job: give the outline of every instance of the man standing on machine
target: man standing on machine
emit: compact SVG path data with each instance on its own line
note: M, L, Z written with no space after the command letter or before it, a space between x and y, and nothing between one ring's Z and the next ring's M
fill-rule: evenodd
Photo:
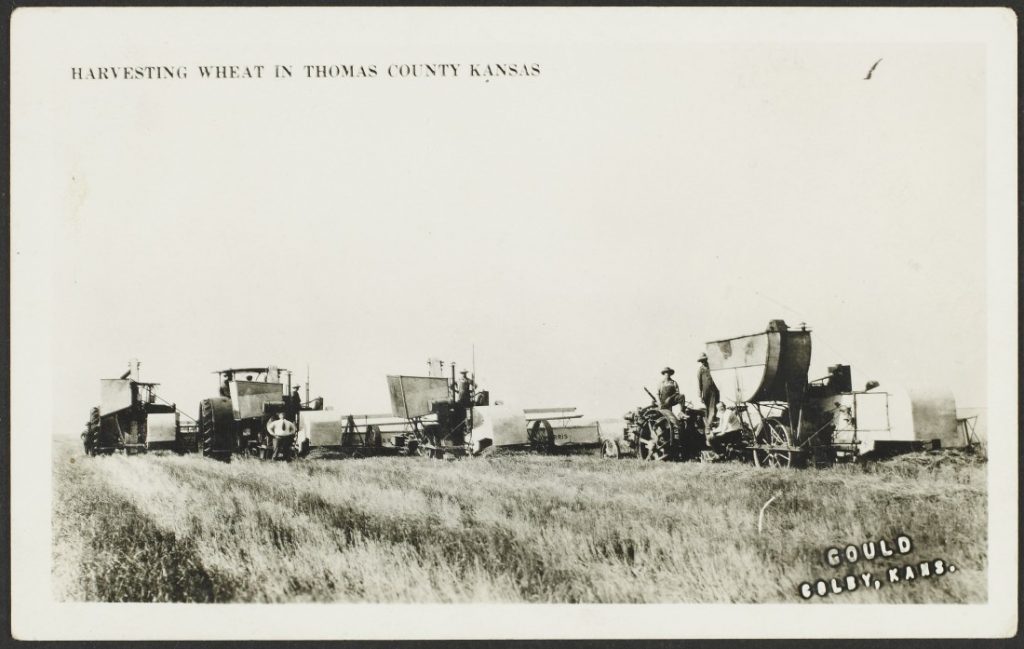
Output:
M709 367L707 355L703 352L698 359L699 366L698 377L698 384L702 402L705 408L705 434L707 435L712 429L712 422L716 413L716 407L719 401L719 391L713 380Z

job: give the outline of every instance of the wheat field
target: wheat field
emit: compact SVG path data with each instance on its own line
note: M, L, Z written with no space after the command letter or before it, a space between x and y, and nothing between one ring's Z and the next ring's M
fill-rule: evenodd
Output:
M969 456L920 454L887 461L825 469L772 470L737 464L645 464L634 459L606 460L595 455L549 456L511 452L453 462L401 457L348 460L311 457L285 464L236 459L230 463L170 454L86 458L75 442L60 440L54 445L53 578L56 598L66 601L205 602L359 601L364 602L801 602L800 583L869 572L882 579L888 567L939 559L955 565L955 572L811 599L820 602L980 602L986 599L986 501L984 461ZM910 554L837 567L825 564L825 549L883 539L891 544L900 533L912 539Z

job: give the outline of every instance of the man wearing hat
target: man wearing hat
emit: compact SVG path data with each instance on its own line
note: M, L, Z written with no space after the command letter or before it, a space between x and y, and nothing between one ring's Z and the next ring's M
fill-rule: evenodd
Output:
M292 394L285 398L286 408L286 418L296 424L298 424L299 416L302 404L302 399L300 395L300 388L296 384L293 388Z
M719 401L719 392L717 387L714 382L710 372L707 355L703 352L698 359L699 366L698 377L698 384L702 402L705 407L705 431L706 435L710 431L715 412L715 408Z
M472 379L468 377L468 370L460 370L461 377L458 384L457 403L464 406L469 406L472 401L472 392L474 385L474 383Z
M679 391L679 386L672 378L674 371L671 367L666 367L660 372L664 377L658 388L658 393L659 407L663 409L667 409L671 410L673 406L677 404L681 405L685 402Z

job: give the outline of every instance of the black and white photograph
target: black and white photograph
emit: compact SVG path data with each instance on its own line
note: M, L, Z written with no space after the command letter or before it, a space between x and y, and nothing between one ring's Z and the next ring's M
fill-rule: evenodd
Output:
M1016 15L1009 9L762 9L502 7L141 8L18 8L11 17L11 484L12 632L17 639L203 639L1008 637L1017 634L1018 565Z

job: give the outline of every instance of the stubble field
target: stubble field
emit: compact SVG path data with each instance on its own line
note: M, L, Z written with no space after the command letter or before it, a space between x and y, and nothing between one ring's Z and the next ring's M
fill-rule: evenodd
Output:
M970 456L921 454L888 461L826 469L770 470L735 464L644 464L632 459L610 461L591 455L550 456L504 453L449 463L421 458L305 459L285 464L240 459L227 464L190 456L162 455L86 458L72 439L54 445L53 577L56 598L67 601L214 602L356 601L371 602L801 602L800 583L855 576L871 573L871 585L809 601L858 602L980 602L986 599L986 495L984 462ZM834 567L825 562L826 549L884 539L890 547L901 533L913 541L910 553ZM936 576L933 562L926 577L918 564L937 559L956 567ZM899 583L889 583L887 568L898 566ZM763 504L776 495L764 514L760 533L757 525ZM906 565L913 565L914 579L906 581Z

